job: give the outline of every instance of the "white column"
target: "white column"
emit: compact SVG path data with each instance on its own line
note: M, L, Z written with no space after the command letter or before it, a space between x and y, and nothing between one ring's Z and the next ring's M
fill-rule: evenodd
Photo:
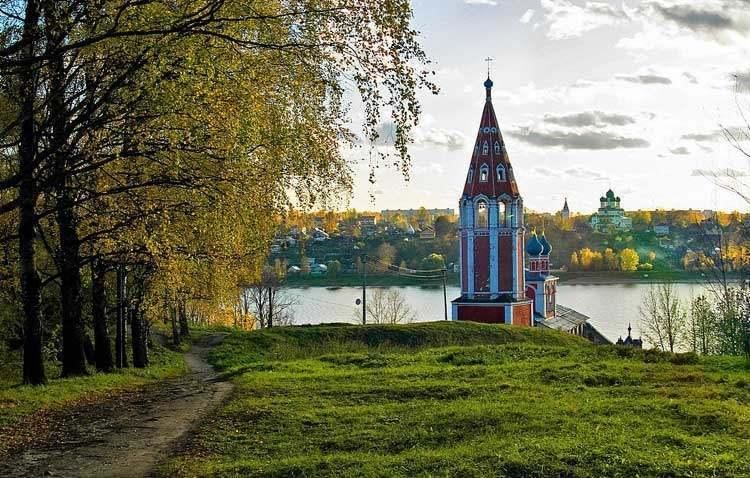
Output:
M463 201L459 201L459 225L458 258L460 267L459 268L459 276L460 294L463 295L465 286L463 276L463 271L466 266L463 262L463 255L462 250L464 246L465 242L464 234L465 228L466 215L463 204ZM454 315L454 321L456 318Z
M489 258L490 290L490 294L493 295L498 294L499 290L498 276L499 258L498 235L498 204L496 200L490 200L489 209Z
M517 299L518 297L518 245L518 222L519 224L517 201L515 200L510 203L512 212L511 221L511 230L512 270L512 284L511 288L513 297Z
M464 205L464 209L467 213L466 218L466 230L467 262L466 266L467 268L466 275L468 283L467 290L469 297L473 297L475 286L474 261L474 205L472 201L467 200Z

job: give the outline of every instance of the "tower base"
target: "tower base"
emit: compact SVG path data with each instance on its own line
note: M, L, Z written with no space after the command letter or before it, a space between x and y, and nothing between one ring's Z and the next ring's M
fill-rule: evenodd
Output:
M533 301L528 299L512 300L502 297L497 299L483 298L470 298L462 296L452 301L452 320L470 321L493 324L503 324L533 327Z

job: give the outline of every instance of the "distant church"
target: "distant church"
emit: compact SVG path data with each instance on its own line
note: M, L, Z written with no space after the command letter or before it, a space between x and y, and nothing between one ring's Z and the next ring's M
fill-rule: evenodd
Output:
M567 200L567 196L564 202L564 206L560 212L560 216L563 222L564 221L568 221L570 218L570 211Z
M596 343L611 343L588 322L588 317L573 310L557 304L556 297L558 278L551 274L549 257L552 247L543 234L532 233L526 243L523 203L493 106L491 95L493 83L489 77L485 82L486 98L476 141L459 206L460 255L461 273L461 296L452 301L452 319L457 320L555 328L586 337Z
M592 229L598 232L629 231L632 227L632 219L626 216L624 210L621 206L621 201L620 197L616 197L613 191L609 189L604 196L600 198L600 207L597 212L592 215L590 221Z

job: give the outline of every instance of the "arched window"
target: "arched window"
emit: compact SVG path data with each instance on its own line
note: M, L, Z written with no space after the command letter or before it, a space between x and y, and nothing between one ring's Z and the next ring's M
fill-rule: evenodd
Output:
M502 182L506 181L506 175L504 166L502 164L498 164L496 168L497 180L497 181Z
M470 168L468 174L467 179L467 183L471 183L473 179L473 168Z
M487 155L489 152L489 146L487 141L484 141L483 146L483 155Z
M480 174L479 181L482 182L487 182L488 180L489 172L489 168L487 164L483 164L480 168Z
M507 206L505 202L500 201L498 204L498 224L501 228L506 226L506 216Z
M475 223L477 228L484 228L488 227L488 209L486 201L481 200L476 203L476 212L475 216L476 220Z
M497 140L494 144L494 151L495 155L499 155L500 153L500 145L498 141Z

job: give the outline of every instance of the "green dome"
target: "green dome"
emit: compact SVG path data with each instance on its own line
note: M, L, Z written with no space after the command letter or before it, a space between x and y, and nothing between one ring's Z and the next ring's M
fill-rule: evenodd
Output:
M615 195L613 191L610 189L609 189L606 194L607 199L615 199Z

